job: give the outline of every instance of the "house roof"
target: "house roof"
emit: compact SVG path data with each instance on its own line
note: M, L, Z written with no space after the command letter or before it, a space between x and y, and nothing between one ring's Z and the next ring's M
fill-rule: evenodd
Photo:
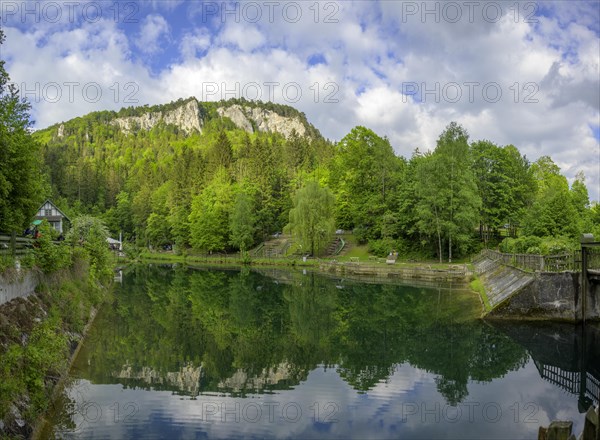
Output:
M64 214L50 199L46 199L40 206L38 209L39 212L46 203L50 203L66 220L70 221L69 217ZM36 216L36 218L48 218L50 217L42 216Z

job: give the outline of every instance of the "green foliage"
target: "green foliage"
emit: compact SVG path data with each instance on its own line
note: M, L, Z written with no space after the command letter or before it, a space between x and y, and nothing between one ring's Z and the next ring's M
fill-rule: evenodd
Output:
M431 242L436 242L439 261L443 259L443 244L446 242L448 259L452 261L453 250L462 256L468 251L474 229L477 224L481 200L478 194L474 175L470 169L470 159L467 132L453 121L440 136L434 153L418 157L415 173L415 205L417 216L416 229Z
M482 204L480 211L480 218L482 239L487 242L490 237L490 231L495 233L506 224L510 225L513 234L524 214L525 208L531 204L535 190L535 184L529 169L529 164L526 158L513 146L499 147L488 141L479 141L471 144L471 153L473 157L473 170Z
M385 238L378 240L373 240L369 241L369 247L368 245L369 252L379 257L384 257L388 256L392 252L397 252L401 255L405 256L408 252L406 245L402 239L397 239Z
M5 61L0 58L0 231L6 232L15 231L22 231L29 223L31 217L42 201L46 191L44 177L42 170L42 156L40 150L40 146L29 133L29 128L32 124L29 113L31 108L30 104L24 99L20 98L19 92L14 83L10 83L10 78L4 67ZM0 49L4 41L4 33L0 28Z
M565 235L575 238L579 233L579 217L573 203L566 178L560 174L560 169L548 156L544 156L532 165L532 172L537 184L537 190L535 199L525 218L523 227L525 235L535 235L540 237Z
M4 378L0 383L0 414L5 415L9 405L23 393L30 403L28 413L24 416L32 424L36 416L46 410L51 399L52 384L46 381L47 375L56 376L62 373L67 363L67 339L62 330L62 322L57 312L51 312L50 316L40 324L35 327L31 333L27 345L23 347L19 344L11 344L3 355L0 364L0 375Z
M500 243L499 250L506 253L527 254L555 255L576 250L579 246L578 242L572 238L563 236L554 237L523 236L518 238L506 238Z
M486 312L490 311L491 307L488 296L487 295L485 289L485 287L482 282L479 278L475 278L477 279L472 280L470 284L471 289L479 294L480 297L484 305L484 308Z
M112 275L112 271L111 254L107 242L108 232L103 222L98 218L87 215L83 215L73 219L71 228L65 238L65 242L69 244L73 247L77 245L82 246L87 253L90 264L90 276L92 279L102 283L108 282Z
M367 239L378 238L382 235L382 228L383 218L386 213L394 213L397 209L397 200L394 196L402 181L401 177L404 166L404 161L396 156L388 140L377 136L373 131L363 127L356 127L337 144L337 152L331 167L331 186L336 196L336 216L339 227L346 230L357 228Z
M35 265L41 269L45 273L51 273L66 267L71 263L69 249L63 244L56 244L52 242L55 231L45 219L38 227L39 235L34 244L34 251Z
M239 249L243 252L249 249L254 242L254 236L256 229L255 225L256 221L252 204L252 199L247 193L240 191L236 196L230 220L230 243Z
M310 251L310 255L318 255L329 242L335 228L334 211L335 198L329 189L321 187L318 182L312 181L306 184L303 188L297 191L293 201L294 206L290 213L290 221L289 226L291 231L298 239L306 251Z
M192 204L192 209L189 217L190 225L190 242L193 248L199 250L205 250L210 252L224 250L229 242L229 217L232 207L232 187L224 169L221 168L216 174L213 181L207 185L203 192L194 198Z
M176 252L185 254L190 247L197 251L215 252L241 248L240 236L246 247L283 229L289 221L296 191L310 181L316 181L334 194L336 227L355 233L361 244L383 239L402 240L407 253L437 259L460 257L479 248L477 234L487 247L507 235L575 236L584 231L600 231L600 221L592 215L583 175L579 175L571 188L550 158L542 158L533 165L512 145L500 147L488 141L469 142L467 131L456 123L450 123L439 137L435 151L423 154L417 150L409 161L396 155L389 140L364 127L354 127L337 145L323 139L300 112L290 107L244 100L198 103L198 109L204 123L202 132L185 133L174 126L159 124L149 130L136 129L126 134L110 122L116 117L139 116L150 112L169 111L192 102L192 98L158 106L131 107L118 112L97 112L36 132L34 137L44 144L43 154L52 184L53 200L64 201L65 211L72 215L89 214L102 217L115 237L122 231L125 239L140 246L160 247L172 243ZM222 117L216 109L239 104L248 117L257 108L300 119L307 131L304 137L293 131L286 139L282 134L238 129L229 118ZM239 191L250 194L252 217L245 230L238 229L240 216L233 223Z
M87 254L82 248L77 247L74 251L75 266L69 271L65 271L61 277L52 277L49 283L44 285L43 300L35 307L36 297L31 301L31 309L27 309L28 318L12 322L10 327L16 330L15 335L4 334L4 340L9 342L0 346L0 420L9 424L13 423L10 408L14 405L19 409L28 426L33 426L40 416L48 410L49 405L53 400L53 388L60 376L66 373L69 357L71 344L78 339L77 333L81 333L90 316L91 307L99 305L105 299L106 291L89 281L86 262ZM41 322L34 318L36 314L41 317ZM48 310L47 315L37 307ZM26 323L27 319L31 320L31 325Z

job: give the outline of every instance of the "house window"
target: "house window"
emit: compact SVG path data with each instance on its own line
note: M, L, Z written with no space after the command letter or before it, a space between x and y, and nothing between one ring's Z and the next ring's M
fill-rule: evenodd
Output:
M52 214L52 210L50 209L46 209L44 210L45 214L46 217L50 217Z

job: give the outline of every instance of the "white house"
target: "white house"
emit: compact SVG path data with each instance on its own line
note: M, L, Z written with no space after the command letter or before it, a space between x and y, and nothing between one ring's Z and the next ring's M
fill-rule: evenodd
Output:
M63 230L64 220L69 221L71 220L59 209L49 200L46 200L41 206L38 210L34 220L47 220L52 227L60 233L62 234Z

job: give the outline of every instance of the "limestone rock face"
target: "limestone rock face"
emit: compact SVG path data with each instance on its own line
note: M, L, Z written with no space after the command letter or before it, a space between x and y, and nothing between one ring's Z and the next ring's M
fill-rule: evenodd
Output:
M149 367L142 367L141 370L134 370L131 365L125 364L120 371L114 373L113 376L124 379L134 379L141 380L151 386L154 384L167 385L173 387L190 395L195 396L199 394L200 388L200 380L202 376L202 366L195 367L188 365L181 367L180 371L170 372L163 374Z
M258 107L253 107L237 104L229 106L222 106L217 108L217 114L221 117L229 117L237 127L250 133L255 131L262 132L280 133L288 139L294 130L300 136L307 136L307 129L300 118L283 116L273 111ZM149 130L161 123L174 125L187 134L194 132L201 132L205 122L196 99L191 99L186 103L167 111L149 112L139 116L118 117L110 122L126 134L133 133L139 130ZM59 129L59 137L63 131Z
M254 126L258 132L277 132L288 138L294 129L298 135L303 136L306 134L306 128L298 118L293 118L282 116L270 110L258 108L243 107L237 104L226 108L220 107L216 110L220 116L224 116L230 118L238 128L242 129L250 133L254 132Z
M129 133L138 129L145 130L149 130L160 122L174 125L178 127L187 134L196 131L201 132L203 123L199 112L198 103L194 98L187 103L176 108L165 112L160 111L146 114L139 116L124 117L115 119L111 123L118 126L124 133Z
M280 364L272 368L263 369L262 373L259 376L249 377L245 370L239 369L230 377L222 381L218 384L218 388L225 389L230 389L235 392L239 392L243 389L260 391L270 385L277 385L277 383L290 377L290 366L286 363L280 363Z

